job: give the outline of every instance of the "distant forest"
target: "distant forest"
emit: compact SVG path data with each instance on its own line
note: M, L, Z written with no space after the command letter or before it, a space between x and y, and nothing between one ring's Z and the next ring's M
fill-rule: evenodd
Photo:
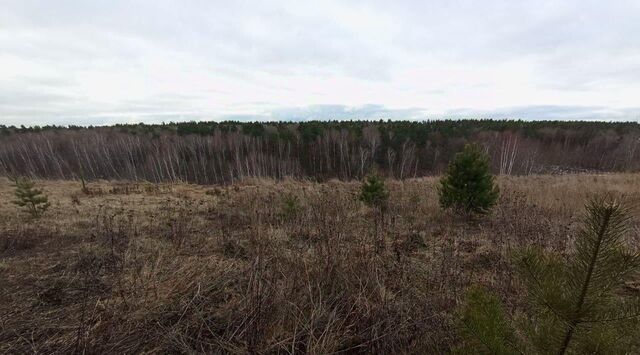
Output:
M51 126L41 127L14 127L0 126L0 174L53 179L119 179L158 182L227 183L250 177L328 179L359 179L374 169L389 177L402 179L442 173L455 153L470 141L480 143L492 159L492 168L496 174L516 175L577 172L640 171L640 124L636 122L587 122L488 120L442 120L438 121L324 121L249 123L245 122L196 122L157 124L118 125L106 127Z

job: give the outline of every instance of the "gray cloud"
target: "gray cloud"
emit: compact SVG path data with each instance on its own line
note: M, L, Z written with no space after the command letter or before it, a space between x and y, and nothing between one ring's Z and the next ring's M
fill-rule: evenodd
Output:
M358 107L350 107L343 105L317 105L305 107L287 108L276 109L268 113L268 117L278 121L296 121L319 120L361 120L400 119L409 120L422 119L426 118L424 110L419 108L395 109L390 109L380 105L370 104Z
M532 106L512 107L486 111L469 109L457 109L449 111L442 117L447 118L480 118L503 119L542 120L572 120L615 121L640 121L640 107L633 107L618 109L614 109L598 106L566 106L544 105Z
M420 1L416 0L382 1L224 1L79 1L63 0L50 3L32 0L5 0L0 18L0 124L90 123L99 124L123 121L178 119L223 119L230 117L279 120L300 119L416 119L454 115L516 116L523 118L638 120L637 99L640 94L640 24L640 4L633 0L604 3L592 0L518 2L495 0L482 2Z

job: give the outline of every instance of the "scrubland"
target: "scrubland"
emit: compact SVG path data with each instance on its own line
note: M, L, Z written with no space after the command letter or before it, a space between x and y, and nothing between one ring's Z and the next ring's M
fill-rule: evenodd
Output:
M585 201L592 194L605 192L624 199L627 204L635 207L627 242L631 249L640 247L640 174L607 174L597 175L498 177L502 196L490 215L468 221L439 209L435 177L387 182L391 196L382 224L373 222L376 215L356 198L361 183L251 180L224 186L93 181L83 193L79 181L37 181L53 204L41 218L32 219L12 205L13 189L7 179L0 182L0 353L195 353L446 353L460 341L456 329L456 308L470 285L480 284L495 292L511 314L525 307L518 296L523 292L511 262L513 251L532 245L563 254L572 252ZM640 294L640 281L628 283L626 292Z

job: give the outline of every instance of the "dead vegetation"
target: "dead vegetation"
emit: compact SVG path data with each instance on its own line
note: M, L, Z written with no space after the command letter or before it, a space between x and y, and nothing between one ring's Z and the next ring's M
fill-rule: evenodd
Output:
M640 202L640 174L534 176L497 179L503 194L491 215L471 222L439 210L435 178L387 182L389 198L383 220L378 227L372 223L374 211L358 200L359 184L333 181L321 184L305 182L257 180L216 187L181 184L160 185L99 182L88 184L84 194L76 181L38 181L53 205L39 220L28 220L9 203L0 204L0 349L1 353L155 353L370 353L446 353L459 342L453 314L469 285L480 284L494 291L504 303L507 312L516 312L523 307L513 296L522 291L509 261L512 251L531 244L562 254L571 250L583 202L590 193L605 192L623 196L632 205ZM0 180L0 201L10 201L13 192L8 180ZM640 239L640 222L634 215L631 238ZM628 291L638 294L638 283L629 283ZM380 236L385 247L376 247Z

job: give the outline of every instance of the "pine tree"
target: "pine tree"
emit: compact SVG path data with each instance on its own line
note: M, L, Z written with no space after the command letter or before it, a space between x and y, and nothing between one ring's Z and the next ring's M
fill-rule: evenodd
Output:
M90 193L86 186L84 171L84 170L81 164L80 166L79 171L79 177L81 181L82 190L81 191L86 194Z
M451 208L458 214L469 216L473 214L485 214L496 202L499 194L499 190L490 172L489 159L480 146L476 144L467 144L464 148L462 152L458 153L450 164L445 175L440 181L439 190L439 201L442 208Z
M627 252L623 238L628 228L629 213L621 204L612 199L600 197L589 202L582 228L578 236L575 253L566 261L562 256L531 249L527 249L516 256L516 263L528 291L529 312L513 322L518 325L513 329L497 299L485 291L474 289L469 293L461 312L462 334L466 340L463 349L484 353L514 354L519 353L554 354L583 353L607 353L614 354L637 353L640 349L639 339L640 331L640 303L638 297L633 297L624 292L624 286L640 269L640 254ZM517 339L513 334L521 334Z
M381 210L385 209L389 194L387 188L386 188L384 179L376 173L372 173L367 176L361 187L359 198L360 200L370 207Z
M290 194L284 197L281 209L281 214L285 220L289 220L293 219L299 213L300 209L300 200L296 195Z
M34 217L38 217L47 210L50 205L48 201L48 197L42 193L41 189L36 189L33 181L23 178L16 178L13 179L15 190L15 195L17 198L13 203L21 207L24 207L26 211Z
M470 353L479 354L488 354L503 355L516 353L514 345L516 341L514 333L500 302L496 296L479 287L471 287L467 292L464 306L458 311L458 317L460 321L459 327L461 335L465 338L466 342L465 346L455 350L462 354Z
M359 199L368 206L372 208L374 212L373 217L375 232L374 236L376 247L378 251L385 247L384 235L380 235L380 231L384 223L384 219L389 193L386 187L384 179L376 173L370 173L365 179L361 187Z

